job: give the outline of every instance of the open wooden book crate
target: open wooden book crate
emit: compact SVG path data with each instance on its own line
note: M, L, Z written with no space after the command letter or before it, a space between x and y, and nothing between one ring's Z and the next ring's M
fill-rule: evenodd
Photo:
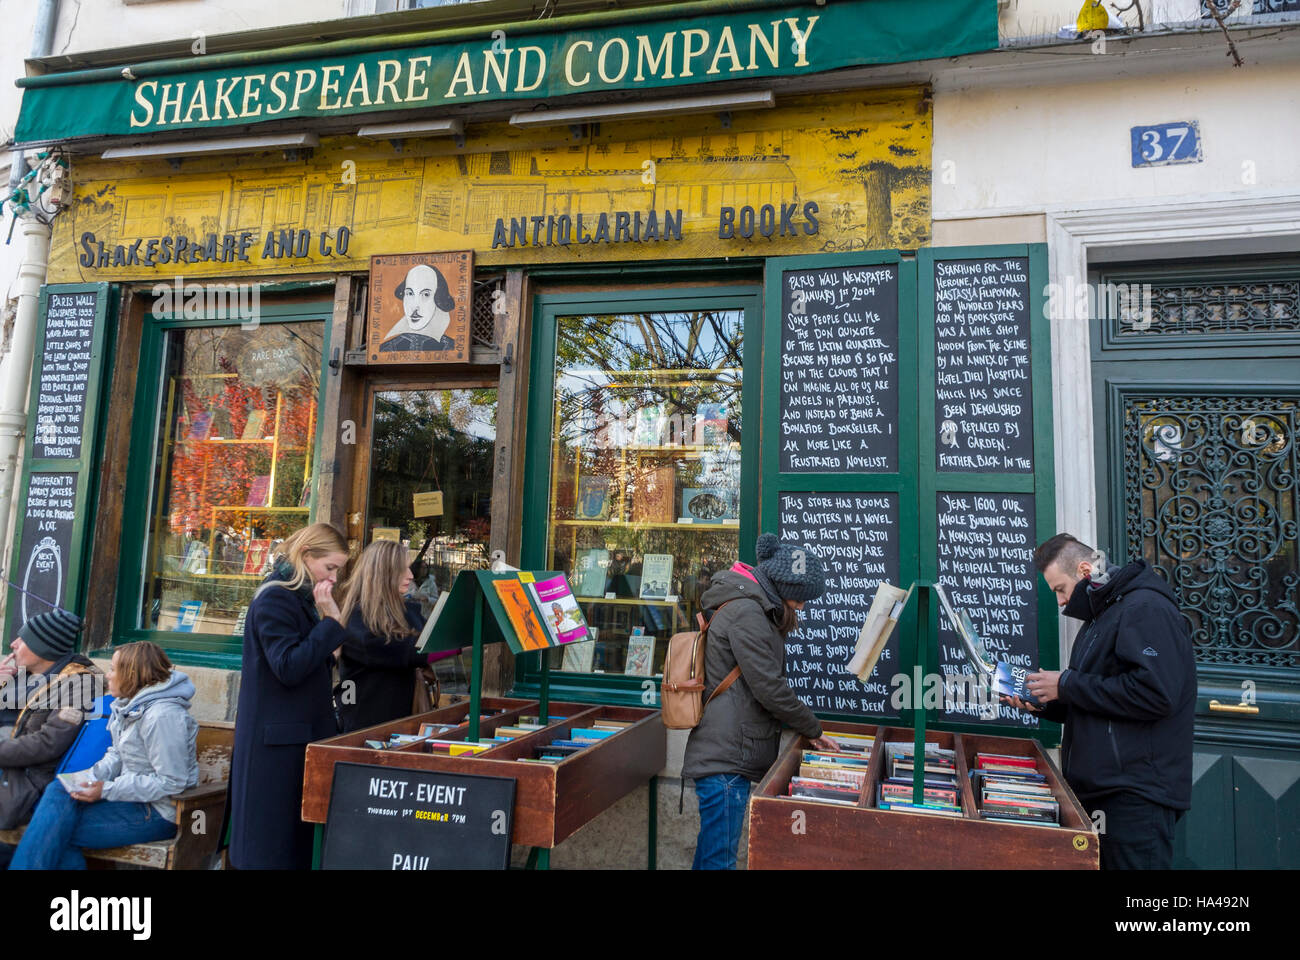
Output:
M802 736L792 741L756 787L750 800L749 869L835 868L840 869L1098 869L1098 835L1089 816L1072 793L1058 769L1036 741L1028 739L929 731L925 740L955 752L962 814L960 818L876 807L876 789L883 776L885 742L913 742L912 729L829 722L824 725L827 735L839 732L875 736L864 786L856 806L788 796L789 780L799 772L801 751L810 747ZM980 819L968 774L979 752L1031 757L1046 779L1060 808L1060 825L1023 824Z
M366 748L365 740L386 740L391 733L416 734L424 723L459 725L435 737L441 740L464 740L468 734L468 701L307 745L302 813L303 820L320 824L326 821L335 762L347 762L510 778L517 781L511 842L532 847L552 848L631 791L643 786L664 768L666 761L666 733L658 710L552 701L547 715L566 718L476 755L451 756L429 752L427 743L414 743L386 749ZM571 730L601 719L633 722L630 726L556 763L521 762L533 756L534 748L568 736ZM498 727L511 725L524 715L540 715L540 702L533 700L483 698L479 715L492 714L481 722L480 737L491 737Z

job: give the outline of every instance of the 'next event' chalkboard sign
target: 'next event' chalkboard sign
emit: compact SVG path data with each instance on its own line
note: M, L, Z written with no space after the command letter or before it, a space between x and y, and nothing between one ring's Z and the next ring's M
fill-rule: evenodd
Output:
M512 821L516 783L514 779L342 762L335 764L321 863L324 869L424 870L455 869L507 869L510 859Z
M786 641L786 675L797 695L816 712L882 717L889 713L890 679L898 670L898 631L891 637L866 684L844 670L879 582L899 583L899 510L897 493L789 492L779 495L779 537L784 542L805 545L821 559L826 571L826 591L821 598L807 603L801 613L799 630Z
M886 473L898 471L899 351L898 268L896 264L785 272L781 286L780 470L784 473Z

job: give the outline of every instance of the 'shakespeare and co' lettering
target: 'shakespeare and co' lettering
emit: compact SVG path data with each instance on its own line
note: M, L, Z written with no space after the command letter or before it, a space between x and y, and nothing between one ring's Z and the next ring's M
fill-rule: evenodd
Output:
M250 262L250 248L254 247L256 236L252 231L219 235L211 232L202 240L181 235L152 238L137 238L127 243L109 245L97 240L95 234L87 231L82 234L79 241L82 251L78 259L81 266L98 268L135 266L150 267L171 263L222 262ZM346 256L353 233L342 225L336 231L324 230L314 237L310 229L268 230L261 245L261 260Z
M326 114L420 104L450 103L493 96L552 95L646 83L675 82L769 74L812 66L807 49L821 15L785 17L743 24L650 31L627 36L573 35L544 39L548 46L491 44L426 48L431 53L381 59L348 58L347 62L172 81L145 79L136 82L129 127L153 130L215 122ZM540 90L549 77L548 91Z

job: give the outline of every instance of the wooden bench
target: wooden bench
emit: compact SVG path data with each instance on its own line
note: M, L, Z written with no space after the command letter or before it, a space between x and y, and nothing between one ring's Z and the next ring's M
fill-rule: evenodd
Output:
M204 720L200 725L197 738L198 785L176 796L178 836L173 839L100 850L84 850L87 860L161 869L204 869L213 866L220 839L234 737L234 723ZM0 831L0 842L18 844L25 827Z

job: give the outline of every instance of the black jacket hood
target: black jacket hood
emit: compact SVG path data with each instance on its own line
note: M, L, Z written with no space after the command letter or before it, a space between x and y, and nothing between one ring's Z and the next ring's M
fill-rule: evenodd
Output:
M1082 579L1075 586L1068 601L1062 611L1064 615L1087 622L1094 620L1109 605L1124 596L1138 590L1150 590L1158 593L1176 605L1177 601L1173 592L1162 576L1143 559L1138 559L1122 567L1112 567L1107 581L1099 584L1090 579Z

